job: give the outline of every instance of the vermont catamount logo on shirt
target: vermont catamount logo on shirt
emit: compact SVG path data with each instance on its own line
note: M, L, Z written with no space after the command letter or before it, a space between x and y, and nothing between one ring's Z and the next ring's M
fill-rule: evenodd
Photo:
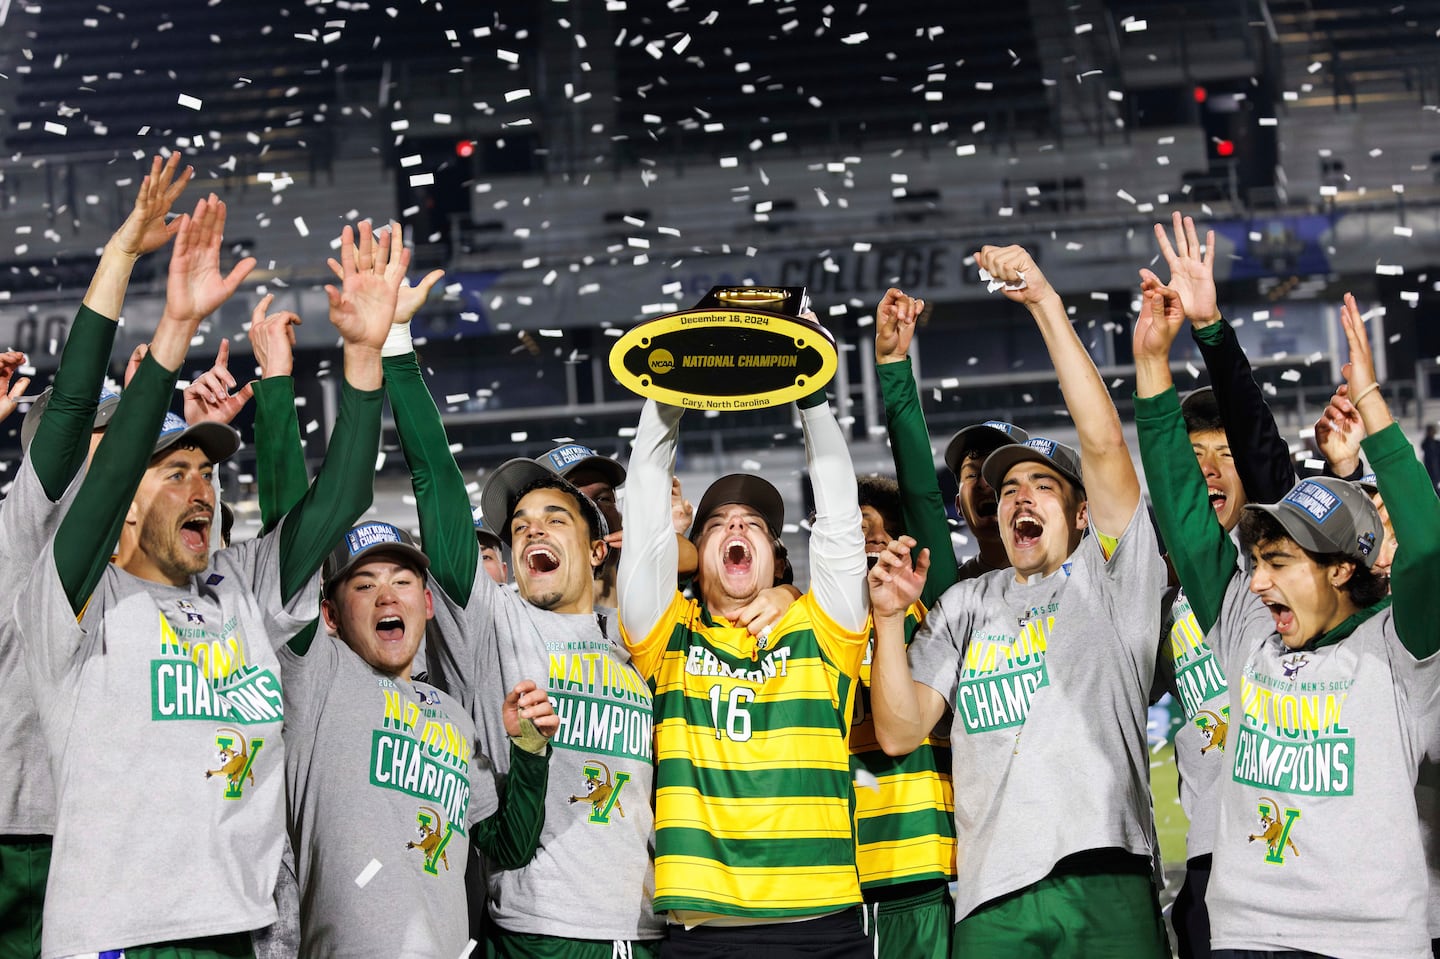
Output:
M447 822L439 811L429 806L421 806L416 815L417 829L420 841L406 841L405 849L420 849L425 858L423 871L430 875L438 875L437 860L448 873L449 868L446 850L455 831L453 825Z
M995 620L972 632L963 657L956 695L956 710L968 735L1015 727L1024 724L1034 692L1050 684L1045 659L1049 636L1054 626L1057 604L1052 603L1043 608L1030 609L1018 622L1018 631L1013 634L993 632Z

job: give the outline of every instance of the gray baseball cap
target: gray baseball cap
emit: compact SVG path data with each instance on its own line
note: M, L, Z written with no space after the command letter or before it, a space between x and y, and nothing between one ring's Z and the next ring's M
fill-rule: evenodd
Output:
M37 396L26 412L22 421L20 435L22 448L27 450L51 400L53 388L47 388ZM120 395L108 389L101 389L91 431L102 430L106 427L119 403Z
M1302 479L1276 504L1247 504L1244 509L1261 511L1272 515L1296 543L1310 552L1323 554L1338 553L1372 568L1384 537L1383 526L1378 512L1365 491L1359 485L1337 478L1324 476Z
M1026 442L1030 435L1024 430L1007 422L996 420L990 420L965 427L956 433L947 444L943 460L954 475L959 476L967 453L978 449L988 453L1001 446Z
M576 497L591 514L589 518L596 538L603 538L609 532L607 523L598 507L571 482L542 462L520 456L507 461L492 472L481 492L481 514L484 525L495 531L505 531L502 540L508 535L511 519L523 491L539 480L550 479L559 482L560 488Z
M179 415L172 412L165 415L152 455L156 456L175 446L192 446L203 451L211 463L223 462L239 449L241 441L238 431L228 425L210 421L204 421L190 425Z
M982 474L987 483L998 492L1009 470L1020 462L1040 462L1053 468L1074 485L1079 490L1083 490L1081 461L1078 452L1072 447L1044 437L1031 437L1023 443L1006 445L997 449L987 457L982 466Z
M326 594L330 594L335 583L347 576L356 565L370 557L383 554L399 557L423 572L429 568L428 559L405 530L384 522L373 521L355 525L344 534L341 541L331 552L324 562L322 570L322 580Z

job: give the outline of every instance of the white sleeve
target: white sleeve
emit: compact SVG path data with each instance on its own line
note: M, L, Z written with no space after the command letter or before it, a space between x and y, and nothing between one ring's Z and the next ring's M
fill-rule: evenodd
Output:
M806 439L807 465L815 496L816 518L810 540L811 591L822 609L842 628L859 632L865 625L869 612L866 559L856 480L848 445L828 403L800 411Z
M678 551L671 519L670 494L681 408L645 401L627 469L623 518L624 540L617 575L618 612L626 634L637 641L650 633L675 595Z

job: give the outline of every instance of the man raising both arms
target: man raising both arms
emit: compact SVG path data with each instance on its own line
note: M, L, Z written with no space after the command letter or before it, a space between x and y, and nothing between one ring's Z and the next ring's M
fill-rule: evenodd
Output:
M210 476L215 457L238 442L228 426L178 427L154 439L197 324L231 295L255 261L244 260L226 277L218 269L224 205L209 197L179 227L161 323L76 496L17 603L27 669L35 686L51 691L38 705L59 788L59 819L45 912L44 959L124 949L129 957L155 955L158 942L196 957L251 956L250 932L275 920L272 896L283 840L283 705L275 649L313 616L323 555L368 504L379 433L380 356L408 256L394 231L389 250L362 224L358 249L349 226L342 237L343 287L330 289L331 319L345 342L345 383L330 452L312 488L272 533L210 555L208 533L215 506ZM117 537L122 540L117 565L107 562Z
M1007 287L1004 296L1027 307L1044 338L1080 440L1080 453L1043 437L999 448L984 463L985 480L999 492L999 528L1012 569L997 570L950 588L930 611L905 656L904 614L923 586L930 559L923 551L911 568L912 538L892 543L869 575L875 623L872 699L879 742L892 755L904 755L920 744L949 707L959 859L953 956L998 955L1026 957L1161 956L1168 954L1152 877L1153 838L1145 728L1165 574L1117 413L1058 296L1024 249L984 247L976 262Z

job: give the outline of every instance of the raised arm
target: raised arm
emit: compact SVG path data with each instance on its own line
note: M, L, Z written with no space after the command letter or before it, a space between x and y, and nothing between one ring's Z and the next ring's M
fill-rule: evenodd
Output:
M921 549L928 549L932 564L919 600L928 608L958 577L944 499L940 490L930 446L930 440L908 351L918 318L924 309L924 302L893 288L888 289L877 309L875 347L877 371L886 418L892 457L900 490L903 528L915 538Z
M1091 528L1117 537L1127 528L1140 502L1140 487L1115 406L1093 362L1072 327L1061 299L1025 249L1015 246L1001 248L986 246L976 256L977 263L996 280L1006 283L1004 296L1027 307L1041 332L1078 435Z
M632 653L648 636L675 595L676 545L669 500L679 423L684 410L647 399L643 407L627 468L626 498L623 518L626 537L617 575L620 620Z
M806 444L807 466L815 498L816 516L809 543L811 591L820 607L842 628L853 631L864 630L869 614L869 597L866 582L867 569L863 533L854 469L846 439L821 389L798 402Z
M533 858L544 825L550 739L558 728L558 720L546 692L529 679L512 686L503 706L503 721L510 743L510 762L499 810L475 825L472 840L494 868L507 869L522 867Z
M1408 651L1419 660L1440 651L1440 633L1434 622L1435 597L1440 594L1440 501L1413 447L1393 419L1376 378L1368 333L1352 295L1347 292L1341 316L1350 356L1343 372L1368 436L1362 444L1376 474L1376 481L1400 544L1390 571L1396 631Z
M65 342L45 417L41 420L28 454L49 500L57 501L85 461L99 392L114 343L119 316L133 267L138 257L163 247L179 231L180 219L168 225L165 219L193 172L188 167L178 174L180 156L177 151L164 162L157 156L152 161L151 172L141 181L131 213L106 244L89 287Z
M274 296L267 294L253 310L249 337L262 377L251 384L256 400L255 420L257 489L261 513L262 533L270 531L303 496L310 482L306 469L304 447L299 427L293 373L294 327L301 324L301 318L291 311L267 312Z
M917 548L913 537L903 536L891 542L868 573L868 587L874 622L874 641L871 670L871 701L878 743L888 755L899 756L909 754L922 743L942 717L947 705L943 696L933 688L914 680L906 655L906 610L920 597L930 564L928 551L919 550L912 568L912 552Z
M1186 317L1176 292L1157 284L1142 288L1142 308L1135 328L1133 349L1136 365L1136 419L1140 452L1161 537L1203 632L1208 631L1218 618L1226 587L1235 567L1237 552L1209 504L1208 490L1186 432L1169 365L1170 349Z
M341 241L342 285L326 285L330 306L330 320L343 338L344 376L339 412L324 461L308 491L286 517L280 531L281 598L288 603L320 567L329 550L370 505L373 495L373 474L379 446L380 409L383 401L381 350L390 329L399 289L410 259L397 226L375 236L368 221L360 223L358 241L350 225L343 229Z
M1326 471L1339 478L1353 479L1363 475L1361 451L1366 432L1359 412L1350 400L1348 384L1340 384L1314 425L1314 434L1317 445L1326 463Z
M1293 486L1296 477L1286 441L1281 434L1236 335L1219 311L1214 280L1215 232L1209 229L1202 253L1194 221L1176 211L1171 217L1175 237L1173 247L1161 223L1154 226L1160 249L1170 271L1169 287L1178 295L1208 371L1237 472L1249 500L1260 503L1275 503ZM1142 268L1140 274L1145 284L1161 285L1155 274Z
M469 600L479 566L479 551L465 479L452 454L440 413L424 380L409 332L409 323L443 272L434 270L415 287L402 286L395 321L384 351L385 387L389 397L399 440L411 473L422 539L431 562L430 573L449 597L461 606ZM504 537L509 531L496 531Z

